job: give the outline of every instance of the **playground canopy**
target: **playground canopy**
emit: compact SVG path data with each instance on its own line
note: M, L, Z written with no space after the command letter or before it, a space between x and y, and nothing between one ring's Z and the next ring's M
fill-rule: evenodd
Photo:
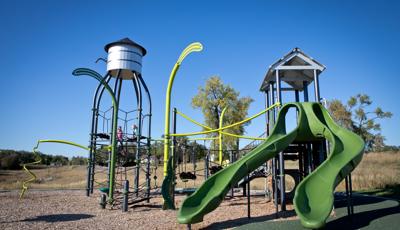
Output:
M305 83L307 85L314 81L314 80L319 74L325 70L325 66L304 53L300 49L296 47L291 51L283 57L274 63L270 66L260 88L261 92L267 91L270 83L276 81L276 74L278 70L280 80L285 82L294 88L282 88L283 91L287 91L296 90L302 91Z

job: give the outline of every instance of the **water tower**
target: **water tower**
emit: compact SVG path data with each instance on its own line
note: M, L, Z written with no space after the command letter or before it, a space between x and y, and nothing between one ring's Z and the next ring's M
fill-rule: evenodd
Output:
M133 202L149 200L150 196L151 154L150 156L152 106L150 93L142 76L142 59L146 54L146 49L128 38L126 38L107 44L104 48L107 53L107 73L101 77L94 77L100 81L95 91L92 106L92 117L90 137L90 146L86 193L89 197L96 188L108 195L108 200L115 203L123 192L123 182L133 178L132 192ZM74 75L97 75L94 71L86 69L76 69ZM105 96L112 96L112 106L103 106L108 103L103 100ZM123 84L133 91L121 93ZM145 181L139 181L139 173L144 173ZM119 108L122 100L127 104L127 108Z

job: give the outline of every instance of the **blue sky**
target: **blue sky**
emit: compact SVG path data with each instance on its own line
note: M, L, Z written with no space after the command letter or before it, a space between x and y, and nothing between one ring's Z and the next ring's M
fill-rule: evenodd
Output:
M105 74L105 64L93 62L99 57L105 57L104 45L121 38L128 37L144 46L148 52L143 61L143 76L152 94L154 106L152 133L159 138L163 131L164 120L164 95L170 71L182 49L191 42L198 41L204 45L203 52L193 54L186 59L176 78L173 94L173 105L197 120L202 120L201 112L190 107L190 98L196 94L198 86L203 85L209 76L218 75L225 82L241 92L241 96L249 96L255 99L248 114L254 114L264 108L264 97L258 90L269 65L295 47L299 47L306 53L327 66L326 71L320 76L321 96L325 98L346 100L357 93L368 93L376 104L395 115L389 120L382 121L382 132L390 145L399 145L400 111L398 102L400 81L398 74L397 58L400 51L400 29L400 4L396 1L285 1L281 3L274 1L48 1L2 1L0 9L1 43L1 78L0 148L31 150L38 139L62 139L74 141L84 145L88 144L91 114L91 101L97 82L89 77L73 77L71 71L78 67L88 67ZM58 145L50 144L42 147L41 151L72 155L85 153L77 149ZM247 135L257 135L263 132L264 120L260 118L247 128ZM183 122L178 130L183 132L200 130L196 127Z

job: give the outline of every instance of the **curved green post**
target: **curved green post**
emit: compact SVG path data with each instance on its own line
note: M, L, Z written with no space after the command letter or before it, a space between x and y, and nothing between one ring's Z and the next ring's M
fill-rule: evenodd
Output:
M109 188L109 203L113 202L114 185L115 173L115 165L117 149L117 144L116 137L117 129L118 107L118 103L115 98L114 92L104 80L100 74L93 70L86 68L79 68L74 70L72 74L76 76L87 75L92 77L99 81L105 88L109 93L111 97L112 100L113 110L112 133L111 150L110 175Z
M223 135L222 131L223 130L219 131L219 163L222 167L223 155L222 138L222 136ZM220 130L223 126L223 118L226 111L228 107L225 107L222 111L220 116L219 123L219 128Z
M164 140L164 163L163 165L164 177L168 177L167 169L167 165L169 157L170 139L170 113L171 107L170 109L171 94L173 83L175 76L182 62L186 56L193 52L200 52L203 48L202 44L198 42L194 42L187 46L182 52L174 66L170 74L169 80L166 93L165 104L165 117ZM170 198L170 194L165 194L164 199L164 204L165 208L169 209L173 209L174 204L171 207L171 202L167 202L165 199L169 197Z

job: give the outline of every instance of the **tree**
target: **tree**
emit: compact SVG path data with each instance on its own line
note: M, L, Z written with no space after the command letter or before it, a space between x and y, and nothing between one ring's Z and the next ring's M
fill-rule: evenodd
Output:
M223 121L223 126L224 126L238 122L242 120L247 116L249 107L253 100L251 97L239 97L239 93L229 85L224 85L220 78L216 76L214 76L208 79L204 87L199 87L198 92L192 99L192 107L201 109L204 116L206 125L214 129L219 128L219 121L222 111L226 107L228 107L225 113ZM224 135L224 147L230 149L236 149L236 138ZM250 121L248 123L225 130L227 132L241 135L245 132L244 127L250 124ZM212 133L207 136L217 136L219 133ZM214 141L214 146L218 146L217 141Z
M379 107L374 108L376 109L371 109L372 101L368 95L364 94L358 94L355 96L353 96L348 100L346 106L340 101L336 99L329 102L328 104L328 108L333 118L337 123L346 128L354 132L359 135L366 142L366 151L379 151L383 149L385 145L384 143L385 137L380 133L381 127L377 120L381 119L390 118L393 114L390 112L385 112Z

